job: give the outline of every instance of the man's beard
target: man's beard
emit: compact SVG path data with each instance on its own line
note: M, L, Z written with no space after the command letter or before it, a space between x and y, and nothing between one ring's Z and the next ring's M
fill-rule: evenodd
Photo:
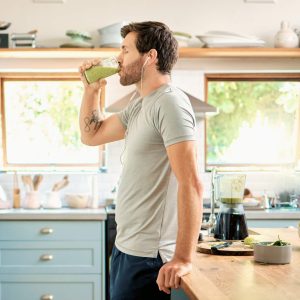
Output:
M121 66L121 70L120 81L121 85L126 86L137 83L138 82L141 80L143 64L142 58L139 58L134 62L127 66L126 68L122 67Z

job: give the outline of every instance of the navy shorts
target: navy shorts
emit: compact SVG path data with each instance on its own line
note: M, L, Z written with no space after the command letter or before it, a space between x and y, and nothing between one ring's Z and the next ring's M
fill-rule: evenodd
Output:
M162 291L160 291L156 282L159 271L163 264L162 260L159 254L157 258L141 257L126 254L120 251L114 246L112 251L110 277L110 300L169 300L171 299L170 295Z

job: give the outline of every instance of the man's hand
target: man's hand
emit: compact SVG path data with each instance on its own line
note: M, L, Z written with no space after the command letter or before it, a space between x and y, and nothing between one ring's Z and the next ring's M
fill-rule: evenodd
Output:
M107 83L105 79L102 79L93 83L90 84L88 83L84 74L85 71L93 66L97 65L102 61L99 59L94 59L96 60L89 61L85 61L79 68L80 77L83 83L85 88L88 90L95 91L99 91L102 87L106 85L106 83Z
M170 294L170 289L173 288L179 288L180 285L180 281L181 277L191 272L192 268L192 263L188 262L185 262L181 260L175 258L168 262L162 266L159 272L156 282L158 284L159 290L163 291L168 294Z

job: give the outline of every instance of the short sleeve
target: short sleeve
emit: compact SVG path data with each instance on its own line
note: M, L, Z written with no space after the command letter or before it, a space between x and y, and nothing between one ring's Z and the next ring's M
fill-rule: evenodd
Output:
M195 127L196 125L194 113L190 102L188 98L185 94L180 94L172 92L163 94L157 102L155 123L155 126L161 135L165 146L166 147L179 142L191 140L196 140L195 133Z
M133 100L129 102L127 106L121 111L117 113L117 115L119 118L124 128L127 129L128 124L131 113L136 103L137 99L133 99Z

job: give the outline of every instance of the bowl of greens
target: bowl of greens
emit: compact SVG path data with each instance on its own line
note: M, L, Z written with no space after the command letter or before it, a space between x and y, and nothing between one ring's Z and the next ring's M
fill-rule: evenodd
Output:
M285 241L281 240L279 236L278 235L278 239L274 242L263 242L255 243L254 246L254 260L261 263L274 264L286 264L290 263L292 254L292 248L291 244Z

